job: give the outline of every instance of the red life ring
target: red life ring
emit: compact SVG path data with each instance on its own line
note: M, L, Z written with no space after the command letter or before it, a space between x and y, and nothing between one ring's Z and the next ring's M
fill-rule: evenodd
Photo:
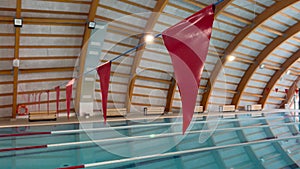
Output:
M26 105L18 105L17 110L17 114L20 116L24 116L28 114L28 107L27 109Z

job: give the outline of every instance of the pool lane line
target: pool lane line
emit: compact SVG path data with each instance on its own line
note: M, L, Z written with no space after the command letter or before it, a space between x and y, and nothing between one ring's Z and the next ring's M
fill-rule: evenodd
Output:
M58 168L56 169L74 169L85 168L85 165L80 165L76 166L72 166L68 167Z
M11 137L19 137L26 136L41 135L50 135L53 133L49 132L26 132L24 133L20 133L6 134L2 134L1 133L0 138Z
M195 118L211 117L221 116L228 117L226 116L243 115L252 115L253 117L260 116L263 114L267 115L271 115L279 113L285 113L296 112L300 113L300 110L282 109L273 109L271 110L251 111L246 111L228 112L224 112L226 113L216 111L212 111L201 113L196 113L194 114ZM0 129L4 128L19 127L27 127L25 126L34 127L42 126L57 125L67 125L71 124L92 123L96 123L101 121L101 116L92 116L98 120L92 119L84 119L80 117L78 117L72 116L72 120L61 121L42 123L37 122L33 123L19 124L14 124L0 125ZM159 117L155 116L134 117L129 117L129 116L121 118L112 118L106 120L109 122L122 122L138 120L157 120L166 119L183 118L178 116L172 115L164 115Z
M0 152L17 151L37 148L38 149L45 148L60 147L73 146L102 143L103 144L115 144L125 142L136 141L140 141L152 139L162 138L176 136L182 136L182 132L174 132L174 133L154 134L137 136L125 137L112 138L96 140L84 141L74 142L58 143L45 145L29 146L13 148L10 148L0 149ZM206 130L200 130L190 131L186 134L197 134L205 132L220 132L233 131L246 129L257 128L264 128L274 126L280 126L295 125L292 123L290 124L286 123L288 124L268 125L252 126L248 126L236 128L237 127L229 128L225 128ZM270 139L268 138L262 138L265 139Z
M56 135L69 134L86 132L101 131L115 130L122 129L131 129L135 128L152 127L157 127L175 125L173 124L178 125L182 124L182 122L175 122L171 123L164 123L148 124L140 125L120 126L113 127L93 128L84 129L70 130L53 131L47 132L34 132L22 133L4 134L0 134L0 138L13 137L19 137L37 135ZM220 123L224 122L243 121L259 120L264 119L268 119L285 118L285 116L276 116L272 117L265 117L253 118L233 119L227 119L223 121L222 120L222 119L206 121L195 121L194 124L202 124L214 122L218 122ZM291 122L287 124L293 124L295 125L300 124L300 123L297 123Z
M291 137L277 138L269 138L261 140L251 141L240 143L226 145L209 147L193 149L167 153L157 154L148 155L136 157L126 158L125 159L106 161L93 163L78 165L82 168L96 167L122 163L136 161L148 160L161 158L184 155L192 153L197 153L207 151L223 149L240 147L259 144L268 143L272 143L277 141L281 141L293 139L299 139L300 137L300 136L289 136ZM77 169L76 166L70 166L73 168L68 167L64 168L56 168L59 169Z
M38 149L47 148L47 145L39 145L37 146L27 146L23 147L9 148L0 149L0 152L4 152L15 151L25 150L34 149Z

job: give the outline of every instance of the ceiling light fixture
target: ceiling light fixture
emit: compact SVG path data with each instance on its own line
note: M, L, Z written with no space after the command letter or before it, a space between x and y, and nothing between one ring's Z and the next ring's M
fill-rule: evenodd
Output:
M15 18L14 21L14 26L17 27L22 27L23 23L23 20L19 18Z
M96 23L94 22L88 22L88 28L91 29L95 29L96 25Z
M14 59L13 62L13 67L19 67L20 63L20 60L18 59Z
M291 71L289 70L287 70L286 74L289 75L290 75Z
M237 58L234 56L230 55L228 58L229 61L233 61Z
M262 64L259 66L260 69L264 69L265 65L266 64Z
M147 42L153 42L154 40L154 36L150 34L146 35L144 38L145 42L149 43Z

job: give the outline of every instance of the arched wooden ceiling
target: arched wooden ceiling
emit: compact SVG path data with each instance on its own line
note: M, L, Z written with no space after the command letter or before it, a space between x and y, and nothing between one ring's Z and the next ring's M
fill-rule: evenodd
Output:
M208 84L207 90L208 90L204 95L202 101L202 106L203 104L206 108L212 91L212 88L214 85L218 75L222 68L226 63L227 62L226 57L232 55L233 55L234 50L248 37L251 32L255 31L257 27L261 26L265 21L283 9L299 1L295 0L288 0L286 1L281 1L275 4L268 8L262 13L258 16L255 19L250 25L246 25L244 28L235 38L225 50L225 54L217 64L215 67L213 72L210 78L211 79ZM239 97L241 96L241 91L243 91L243 87L246 87L243 83L242 79L240 83L238 86L237 92L234 97L232 103L233 104L237 106L238 104ZM250 76L246 74L243 79L244 81L250 79Z
M168 2L168 0L158 0L155 6L152 11L152 13L147 22L146 26L144 30L144 35L150 34L152 35L153 28L159 17L159 16L167 4ZM138 65L140 64L141 58L145 49L145 45L144 45L138 49L137 50L136 54L134 57L133 66L132 64L131 72L131 76L135 76ZM130 111L130 102L132 98L133 90L134 86L134 82L131 82L128 88L128 97L126 100L125 104L128 111ZM146 43L144 38L141 38L139 42L139 44Z
M275 85L280 79L289 69L292 65L300 59L300 50L299 50L289 58L282 64L280 69L276 71L276 72L269 81L266 87L266 89L269 89L263 92L263 97L258 102L264 106L269 97L271 92L272 92ZM300 26L299 24L298 26Z
M144 32L147 33L151 33L152 35L152 30L155 25L160 14L164 9L168 2L169 1L163 0L159 1L158 1L153 11L155 13L151 14L155 16L150 17ZM170 111L172 106L174 93L176 88L176 84L174 84L174 78L172 78L172 83L169 87L166 104L166 111ZM141 58L145 49L146 46L141 46L143 47L139 48L134 60L134 63L131 70L131 75L134 75L139 64L140 64ZM233 0L231 0L223 2L217 6L216 11L215 17L216 17L221 13L224 8L228 6L228 4ZM126 106L129 111L129 106L130 102L129 102L132 98L134 83L130 83L129 88L129 96L127 100ZM196 2L187 0L186 2L195 4L196 5L202 8L206 6L205 4L199 4ZM145 43L144 39L140 39L142 40L138 43Z
M297 24L291 27L286 31L284 33L285 36L281 36L277 38L271 43L259 54L255 60L255 62L251 64L251 65L245 73L239 85L238 90L239 92L236 94L235 95L231 103L237 106L239 104L240 98L243 93L244 89L245 89L248 82L251 78L251 77L259 66L260 66L269 55L271 53L275 50L283 43L288 39L293 36L299 32L299 29L300 23Z
M0 2L0 54L0 108L1 116L9 116L16 108L17 104L26 104L34 109L38 101L33 99L37 93L50 88L50 99L51 107L55 107L55 91L51 88L71 79L73 75L75 62L79 59L79 67L75 67L77 73L82 73L85 57L85 51L78 57L90 34L90 30L86 29L88 21L104 21L109 23L105 42L102 48L101 61L106 61L143 42L143 35L148 32L158 33L204 7L216 1L196 0L171 0L167 1L155 0L151 1L125 0L116 1L107 0L4 0ZM280 1L272 0L264 2L251 0L225 0L216 7L216 15L211 44L200 86L197 104L208 105L234 104L238 107L248 103L259 103L261 99L266 97L265 102L269 99L275 99L271 89L268 94L263 93L268 86L266 82L270 81L282 65L296 55L300 45L299 28L299 19L300 3L296 0L290 0ZM167 111L179 111L181 104L178 89L172 76L173 71L170 59L161 39L160 37L152 44L148 44L138 50L128 54L124 58L113 63L109 103L109 107L130 107L141 108L145 106L165 106ZM293 73L284 84L280 83L274 84L284 88L289 88L299 75L299 66L292 66ZM14 28L12 24L13 18L23 18L24 24L22 28ZM285 97L284 93L279 93L276 99L281 102L271 104L278 107ZM12 62L14 58L19 58L21 64L19 68L12 67ZM96 101L101 102L98 85L96 83ZM230 54L237 58L232 63L225 60ZM65 100L63 94L60 101L63 113ZM262 62L266 65L264 71L257 69ZM217 76L221 73L227 79L221 79ZM47 102L42 98L42 106ZM127 102L130 95L132 102ZM75 94L80 95L78 89ZM74 107L79 107L77 102ZM26 96L31 96L29 100Z

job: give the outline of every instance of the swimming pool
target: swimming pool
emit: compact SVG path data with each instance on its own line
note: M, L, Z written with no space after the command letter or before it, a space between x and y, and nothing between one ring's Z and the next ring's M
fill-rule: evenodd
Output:
M245 115L237 115L233 117L219 117L209 120L204 117L196 118L188 134L182 136L180 118L165 118L153 120L137 120L133 121L125 120L110 122L105 125L100 122L61 125L11 128L0 128L0 168L22 169L85 168L136 168L140 169L153 168L205 168L209 169L222 168L297 168L300 160L299 154L300 150L298 131L298 123L293 122L285 113L276 113L274 114L257 116ZM200 133L205 139L199 140ZM213 132L212 136L208 137Z

